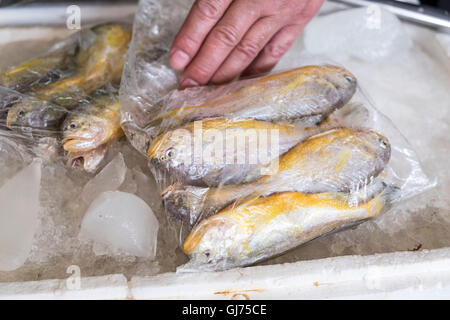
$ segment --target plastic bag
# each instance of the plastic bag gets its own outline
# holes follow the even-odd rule
[[[393,205],[434,185],[424,173],[414,152],[389,119],[379,113],[357,84],[357,80],[348,70],[329,61],[322,61],[269,75],[236,81],[230,84],[177,90],[177,73],[168,65],[168,53],[172,40],[193,2],[142,0],[135,18],[133,38],[125,67],[120,92],[122,125],[130,142],[146,157],[160,187],[167,216],[176,229],[180,245],[191,261],[178,270],[219,270],[249,265],[279,254],[320,236],[375,217],[389,210]]]
[[[62,158],[69,167],[85,169],[90,172],[95,172],[107,152],[111,141],[123,136],[123,131],[120,126],[120,107],[118,97],[118,91],[129,43],[131,39],[131,25],[113,22],[99,25],[83,30],[56,44],[44,55],[7,68],[0,73],[0,126],[1,134],[26,145],[36,155],[51,161],[57,161]]]

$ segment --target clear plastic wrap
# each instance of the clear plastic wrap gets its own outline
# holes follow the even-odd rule
[[[375,217],[387,211],[396,203],[422,192],[434,184],[423,171],[415,153],[390,120],[378,112],[367,96],[358,86],[356,77],[349,71],[331,61],[322,60],[273,74],[235,81],[229,84],[177,90],[177,73],[168,65],[168,54],[172,40],[193,2],[160,0],[142,0],[135,18],[132,43],[128,54],[120,91],[122,126],[131,144],[148,158],[150,167],[159,185],[167,217],[176,230],[180,245],[191,261],[178,270],[219,270],[249,265],[284,252],[313,239]]]
[[[120,125],[120,108],[118,94],[125,59],[132,33],[130,24],[119,22],[111,22],[84,29],[57,43],[46,54],[7,68],[0,73],[0,129],[2,135],[18,140],[36,155],[50,161],[64,160],[69,167],[80,168],[90,172],[96,171],[104,157],[110,142],[124,135]]]

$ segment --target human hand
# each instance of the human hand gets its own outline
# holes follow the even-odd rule
[[[238,76],[244,71],[245,76],[266,72],[271,70],[295,41],[309,21],[313,18],[321,6],[324,0],[197,0],[194,5],[174,41],[170,54],[170,61],[173,68],[179,70],[185,69],[180,78],[180,87],[183,88],[206,84],[210,82],[217,84],[227,82]]]

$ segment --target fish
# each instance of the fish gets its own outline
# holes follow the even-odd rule
[[[103,87],[109,83],[119,83],[121,78],[123,68],[125,61],[129,43],[131,39],[131,30],[125,25],[114,23],[107,23],[95,27],[91,29],[95,36],[93,42],[85,50],[81,50],[77,58],[79,66],[77,71],[74,75],[55,82],[45,87],[33,91],[38,98],[52,102],[70,109],[77,106],[81,100],[96,90]]]
[[[10,108],[22,98],[22,95],[16,91],[6,88],[0,88],[0,124],[1,126],[5,126],[8,113]]]
[[[236,206],[229,206],[215,215],[204,220],[193,229],[184,242],[183,250],[191,258],[187,265],[181,267],[179,271],[187,271],[200,270],[204,271],[221,270],[249,265],[282,253],[316,238],[330,233],[347,226],[356,224],[375,217],[390,208],[390,196],[392,189],[387,185],[380,193],[376,194],[366,202],[355,205],[349,204],[348,199],[349,195],[344,193],[310,193],[290,192],[278,193],[246,201]]]
[[[367,114],[364,106],[355,104],[348,104],[345,108],[333,113],[324,121],[317,125],[297,125],[289,123],[277,123],[248,119],[215,118],[201,121],[191,122],[179,128],[170,130],[154,139],[148,150],[148,158],[153,166],[159,170],[166,171],[175,181],[197,186],[216,187],[220,185],[249,183],[258,179],[263,175],[270,162],[286,152],[294,146],[309,137],[337,126],[350,125]]]
[[[170,110],[155,118],[152,122],[153,126],[160,126],[164,128],[175,128],[185,123],[208,118],[224,117],[250,119],[276,122],[311,117],[317,122],[324,118],[335,110],[345,105],[352,97],[356,91],[357,83],[357,78],[344,68],[330,65],[321,66],[317,65],[310,65],[277,74],[263,77],[235,91],[201,105],[180,107]]]
[[[101,94],[92,99],[90,104],[83,105],[71,112],[65,119],[62,126],[62,144],[65,151],[75,154],[90,152],[97,148],[123,136],[124,133],[120,125],[120,105],[117,95]]]
[[[11,129],[16,129],[31,128],[35,130],[35,132],[41,131],[45,131],[48,133],[53,133],[58,131],[60,126],[68,111],[64,108],[53,104],[49,102],[38,99],[32,96],[22,96],[12,102],[12,106],[8,110],[6,118],[6,126]]]
[[[261,196],[266,196],[273,193],[288,192],[316,193],[331,192],[355,192],[371,182],[384,169],[390,158],[391,148],[388,139],[377,132],[367,129],[336,128],[313,136],[294,147],[271,163],[272,172],[251,183],[225,186],[218,188],[208,188],[177,184],[171,185],[164,190],[162,194],[164,204],[167,214],[186,225],[191,226],[237,200],[246,198],[252,195]]]
[[[74,169],[81,169],[85,171],[90,173],[94,173],[97,169],[104,158],[110,146],[106,143],[94,149],[88,151],[72,152],[67,152],[67,156],[66,167]]]
[[[0,86],[1,86],[23,93],[30,91],[33,87],[48,84],[61,78],[65,74],[70,72],[74,65],[75,61],[75,52],[77,52],[77,46],[69,46],[68,48],[34,59],[26,61],[16,66],[10,67],[0,75]]]
[[[31,128],[46,128],[54,131],[59,129],[62,122],[70,111],[83,104],[89,104],[89,95],[94,95],[98,90],[102,91],[108,85],[120,82],[123,67],[129,42],[131,38],[131,32],[126,26],[119,24],[103,24],[91,29],[95,36],[92,44],[85,49],[80,51],[76,58],[79,65],[79,70],[71,76],[52,83],[47,86],[38,88],[31,93],[32,97],[15,103],[8,111],[8,128],[24,126]],[[44,106],[34,103],[33,98],[48,102]],[[57,105],[53,109],[51,105]]]
[[[180,128],[172,130],[154,140],[148,151],[148,157],[152,165],[161,170],[165,170],[175,179],[191,185],[206,186],[214,187],[220,184],[239,184],[253,181],[260,177],[263,170],[272,160],[288,150],[310,133],[306,128],[298,128],[291,124],[279,124],[255,120],[217,118],[203,121],[192,122]],[[196,144],[200,146],[200,155],[195,155]],[[245,159],[251,154],[256,155],[252,161]],[[202,155],[207,152],[209,153],[208,158]],[[274,145],[273,151],[270,145],[271,141]]]

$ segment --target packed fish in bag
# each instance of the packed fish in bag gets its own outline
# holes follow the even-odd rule
[[[133,37],[125,66],[120,93],[122,126],[131,144],[146,157],[159,185],[167,217],[176,230],[180,246],[191,260],[178,271],[220,270],[251,265],[284,252],[316,238],[375,217],[392,209],[396,203],[419,193],[433,185],[423,171],[413,150],[389,120],[377,111],[359,87],[357,79],[349,70],[330,61],[315,62],[253,78],[238,80],[222,86],[207,86],[177,90],[177,73],[169,67],[168,58],[171,43],[193,1],[141,0],[135,20]]]
[[[51,145],[57,147],[57,158],[62,159],[70,168],[80,168],[89,172],[95,172],[105,156],[111,142],[124,135],[120,123],[120,107],[118,93],[124,65],[132,34],[130,24],[111,22],[85,29],[56,44],[46,53],[41,56],[7,68],[0,73],[0,129],[3,135],[16,139],[20,137],[38,155]]]

